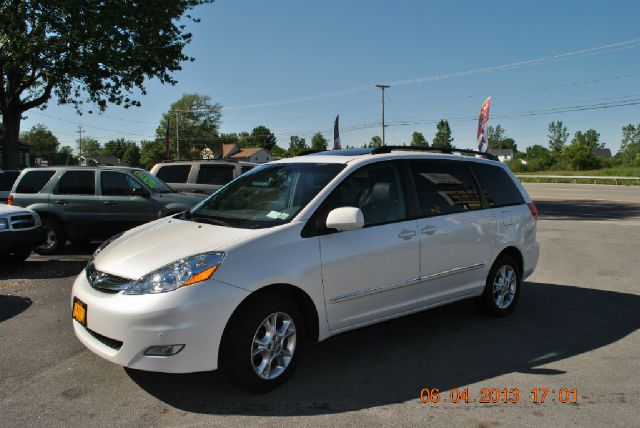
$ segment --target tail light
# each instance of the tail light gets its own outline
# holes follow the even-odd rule
[[[14,199],[12,194],[9,194],[8,196],[7,205],[13,205],[13,199]]]
[[[539,218],[539,213],[537,208],[533,202],[527,204],[529,209],[531,213],[533,218],[537,221]]]

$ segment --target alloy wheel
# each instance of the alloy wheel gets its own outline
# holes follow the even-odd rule
[[[258,328],[253,338],[251,350],[251,361],[253,369],[259,377],[266,380],[270,380],[278,377],[285,371],[291,362],[296,348],[296,328],[293,319],[287,314],[283,312],[276,312],[265,318]]]
[[[514,300],[516,294],[517,284],[517,276],[515,271],[511,265],[503,265],[497,270],[493,284],[493,296],[496,306],[501,309],[505,309],[509,307]]]

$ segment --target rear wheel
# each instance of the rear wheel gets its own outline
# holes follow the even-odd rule
[[[266,392],[283,384],[292,374],[300,356],[304,342],[304,326],[302,318],[295,304],[284,296],[269,296],[260,299],[242,309],[232,318],[223,339],[220,356],[220,368],[229,381],[241,388],[253,392]]]
[[[39,254],[44,255],[53,254],[66,245],[66,234],[62,226],[55,220],[48,218],[42,218],[42,227],[45,232],[45,242],[33,250]]]
[[[514,258],[508,255],[502,255],[496,261],[492,267],[487,278],[483,295],[478,298],[477,302],[480,308],[488,315],[495,317],[505,316],[513,310],[518,300],[522,283],[522,277],[521,268]]]

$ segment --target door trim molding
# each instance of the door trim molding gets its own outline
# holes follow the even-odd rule
[[[345,294],[334,297],[329,300],[330,303],[337,303],[361,297],[397,289],[418,283],[425,282],[441,278],[482,268],[486,266],[486,263],[482,262],[467,266],[452,269],[440,272],[406,280],[398,282],[384,284],[373,288],[363,290]]]

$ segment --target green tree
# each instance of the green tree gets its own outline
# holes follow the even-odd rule
[[[260,147],[270,152],[276,144],[276,138],[274,134],[266,127],[262,125],[259,125],[252,130],[249,140],[254,147]]]
[[[73,165],[77,164],[77,160],[73,153],[73,149],[69,146],[62,146],[56,153],[52,155],[50,165]]]
[[[128,146],[122,156],[121,160],[127,165],[133,167],[139,167],[140,165],[141,155],[139,147],[135,143]]]
[[[289,157],[288,151],[277,145],[272,148],[271,153],[274,157],[279,158],[284,158]]]
[[[545,147],[541,145],[534,145],[527,148],[524,157],[526,160],[528,169],[532,171],[537,171],[546,170],[550,168],[554,163],[554,159],[550,151]]]
[[[322,151],[327,150],[328,141],[327,140],[323,135],[323,134],[319,132],[315,134],[314,134],[311,140],[311,150]]]
[[[239,138],[237,134],[235,133],[221,133],[218,138],[221,144],[238,144],[239,142]]]
[[[100,143],[96,140],[92,138],[88,137],[84,137],[80,140],[77,140],[77,143],[79,143],[80,151],[80,155],[87,157],[96,156],[100,155],[101,151],[101,147]]]
[[[437,148],[451,148],[453,147],[452,143],[454,139],[451,136],[451,129],[447,120],[442,120],[438,122],[437,127],[436,133],[432,142],[432,147]]]
[[[414,132],[412,133],[411,146],[418,147],[428,147],[428,143],[423,134],[419,132]]]
[[[623,135],[620,148],[617,157],[621,158],[624,163],[629,165],[640,166],[640,123],[637,127],[632,124],[622,127]]]
[[[142,167],[146,169],[150,169],[153,165],[166,159],[165,155],[165,151],[164,142],[160,141],[141,141],[140,158],[140,163]]]
[[[290,143],[288,151],[289,156],[296,156],[304,152],[310,150],[306,143],[305,139],[297,136],[290,136]]]
[[[549,148],[552,152],[557,153],[561,153],[564,149],[569,136],[569,131],[568,133],[567,128],[562,121],[551,121],[548,126],[548,138]]]
[[[135,142],[121,138],[115,140],[111,140],[105,143],[100,153],[103,156],[113,156],[117,158],[122,160],[124,154],[128,148],[132,146],[136,146]]]
[[[199,158],[202,150],[207,147],[212,148],[216,145],[220,145],[218,131],[222,115],[222,106],[217,103],[213,103],[208,95],[191,93],[184,94],[181,98],[170,105],[169,110],[163,114],[156,132],[156,138],[164,140],[167,128],[167,122],[169,122],[170,135],[174,143],[172,149],[177,151],[178,143],[180,150],[180,158]]]
[[[502,149],[501,144],[505,137],[505,131],[499,123],[496,127],[488,126],[487,131],[488,150],[495,149]]]
[[[369,147],[373,148],[377,148],[382,146],[382,140],[380,136],[373,136],[370,141],[369,146]]]
[[[102,112],[109,103],[128,107],[141,105],[134,94],[146,95],[145,81],[156,78],[163,83],[175,84],[174,73],[180,70],[182,61],[194,60],[183,53],[183,49],[191,40],[192,36],[185,26],[185,20],[199,21],[188,14],[193,8],[210,0],[165,0],[159,8],[157,2],[131,2],[127,0],[113,0],[106,2],[86,0],[51,0],[47,1],[3,1],[0,5],[0,109],[5,127],[3,169],[17,168],[17,152],[21,118],[26,111],[46,104],[53,95],[60,104],[70,103],[78,107],[85,102],[93,103]]]
[[[31,153],[37,157],[48,158],[55,154],[59,145],[59,142],[56,136],[45,126],[40,124],[36,124],[28,131],[22,134],[20,139],[25,144],[31,146]]]
[[[570,145],[566,149],[563,153],[572,168],[576,170],[583,170],[591,168],[597,168],[599,165],[599,160],[593,155],[596,149],[601,148],[601,144],[599,142],[599,133],[592,129],[590,129],[585,132],[578,131],[575,133]]]

